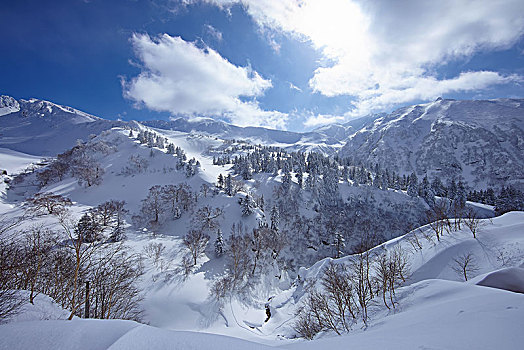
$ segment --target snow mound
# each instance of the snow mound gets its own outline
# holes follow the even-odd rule
[[[247,349],[271,349],[269,347],[254,343],[224,336],[201,333],[173,331],[160,329],[130,321],[114,320],[92,320],[79,319],[71,321],[49,321],[12,323],[0,326],[0,349],[12,350],[21,349],[33,349],[37,343],[39,349],[87,349],[91,350],[102,349],[207,349],[220,350]]]
[[[70,312],[62,308],[51,298],[46,295],[39,294],[34,298],[34,305],[28,302],[21,307],[18,313],[10,318],[10,322],[34,321],[51,320],[65,320],[69,317]],[[29,291],[20,291],[19,297],[25,300],[29,300]]]
[[[518,293],[524,293],[524,268],[514,267],[499,270],[491,273],[484,277],[477,285],[482,286],[506,290]]]
[[[521,349],[524,342],[524,332],[522,332],[522,319],[524,319],[524,296],[490,288],[484,288],[466,283],[438,280],[425,280],[399,290],[401,312],[391,314],[371,322],[366,330],[356,329],[347,335],[306,342],[302,341],[285,347],[291,349],[402,349]]]

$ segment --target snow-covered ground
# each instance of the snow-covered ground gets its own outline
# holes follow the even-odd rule
[[[289,325],[301,296],[297,285],[275,297],[271,303],[273,316],[265,325],[263,309],[258,311],[246,308],[235,302],[227,307],[219,320],[207,329],[202,323],[195,327],[195,315],[201,314],[205,301],[205,273],[198,273],[182,286],[167,282],[159,290],[147,292],[154,295],[146,304],[160,329],[127,321],[78,320],[74,321],[16,322],[0,326],[0,349],[24,349],[37,342],[42,349],[63,348],[126,348],[130,349],[171,347],[189,349],[223,349],[255,349],[264,347],[236,339],[199,333],[174,331],[169,330],[187,330],[220,333],[289,349],[343,349],[347,348],[372,349],[382,348],[393,349],[494,349],[520,349],[524,339],[522,328],[524,316],[524,294],[506,290],[524,289],[523,279],[524,261],[522,251],[524,244],[524,212],[513,212],[486,222],[475,240],[467,229],[444,235],[440,242],[431,242],[421,239],[423,249],[409,256],[413,274],[409,282],[397,291],[398,307],[393,311],[378,309],[373,312],[368,326],[356,325],[351,333],[339,337],[325,334],[319,339],[311,341],[282,339],[292,334]],[[453,258],[464,252],[471,252],[477,257],[478,271],[468,282],[460,282],[460,276],[452,271]],[[41,307],[43,316],[38,316],[38,305],[52,302],[40,295],[35,306],[26,311],[30,316],[19,315],[17,321],[58,317],[60,313],[46,306]],[[326,259],[303,271],[302,280],[314,280],[328,260]],[[408,246],[409,237],[416,231],[374,249],[393,249],[398,246]],[[352,257],[345,257],[334,261],[343,264]],[[141,245],[138,241],[133,243],[134,249]]]
[[[401,249],[407,254],[411,275],[396,293],[398,305],[393,311],[380,307],[380,301],[375,301],[370,309],[370,319],[367,325],[357,322],[350,333],[339,336],[324,331],[311,341],[297,339],[293,325],[296,313],[306,295],[305,288],[318,282],[328,263],[349,264],[355,257],[327,258],[293,271],[272,271],[245,295],[225,298],[220,305],[209,296],[212,281],[225,272],[225,257],[216,258],[212,247],[217,233],[210,233],[210,243],[190,275],[184,276],[180,268],[182,257],[188,253],[181,239],[194,224],[188,212],[178,218],[150,228],[131,224],[132,216],[137,214],[151,186],[186,183],[198,198],[196,208],[206,205],[223,210],[224,214],[218,218],[218,224],[226,239],[233,223],[242,222],[249,231],[257,226],[265,214],[257,208],[251,216],[243,217],[238,200],[248,192],[263,196],[269,204],[282,180],[280,175],[258,174],[246,182],[243,192],[231,197],[222,193],[205,195],[199,190],[204,185],[212,185],[220,174],[231,174],[231,165],[213,165],[213,158],[231,143],[210,134],[159,129],[151,129],[185,151],[188,159],[195,157],[201,164],[195,176],[187,177],[184,170],[176,170],[176,157],[155,147],[151,149],[128,136],[129,130],[102,125],[96,118],[47,103],[25,101],[34,111],[43,114],[30,129],[31,133],[39,134],[37,126],[48,122],[45,118],[55,115],[65,119],[66,131],[75,127],[67,118],[75,113],[80,134],[85,135],[90,128],[99,135],[92,139],[107,142],[111,150],[94,156],[105,170],[101,185],[86,187],[70,176],[44,186],[40,191],[64,195],[72,200],[71,214],[77,219],[87,210],[107,200],[124,200],[129,211],[125,244],[129,252],[140,254],[144,257],[144,273],[139,286],[144,292],[143,308],[145,325],[130,321],[112,320],[63,320],[70,313],[58,307],[48,296],[38,294],[34,305],[26,304],[10,323],[0,326],[0,349],[24,349],[37,347],[43,349],[156,349],[169,348],[192,349],[264,349],[268,346],[292,349],[375,349],[379,348],[394,349],[520,349],[524,343],[524,274],[524,212],[511,212],[496,218],[483,220],[475,238],[467,227],[444,233],[438,241],[429,226],[424,226],[372,248],[374,254]],[[418,210],[424,211],[423,203],[398,190],[382,190],[367,186],[353,186],[339,183],[342,198],[371,196],[378,206],[421,206]],[[29,174],[24,182],[12,186],[8,192],[4,182],[0,187],[0,214],[11,216],[20,215],[25,210],[19,204],[38,190],[32,183],[35,174]],[[6,140],[37,155],[39,148],[51,138],[53,148],[63,151],[72,146],[70,137],[63,140],[55,137],[61,127],[53,127],[54,132],[32,143],[21,126],[17,126],[15,135],[21,138]],[[6,169],[10,177],[41,161],[37,157],[0,147],[0,169]],[[464,254],[471,254],[476,265],[466,281],[454,270],[455,259]],[[45,215],[19,225],[18,230],[41,223],[51,228],[58,227],[57,217]],[[132,155],[147,160],[147,171],[125,173]],[[313,218],[316,213],[305,194],[300,209],[304,217]],[[483,217],[491,217],[494,207],[468,202]],[[151,243],[165,248],[157,259],[144,253]],[[266,305],[271,309],[271,318],[266,322]],[[286,254],[297,254],[292,247]],[[299,147],[305,147],[304,138]],[[388,238],[399,234],[392,232]]]

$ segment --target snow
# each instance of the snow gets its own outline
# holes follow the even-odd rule
[[[522,332],[522,321],[524,317],[524,295],[457,282],[438,280],[426,280],[398,290],[401,295],[399,302],[401,310],[372,322],[365,330],[357,329],[347,335],[308,342],[301,341],[283,348],[293,349],[397,349],[521,349],[524,339],[524,332]]]
[[[520,349],[523,342],[522,321],[524,317],[524,295],[466,283],[438,280],[425,280],[399,290],[401,309],[370,323],[366,329],[356,329],[347,335],[310,341],[295,341],[289,344],[272,344],[285,349],[376,349],[380,348],[391,349]],[[79,319],[71,321],[16,322],[0,326],[0,349],[22,349],[33,348],[36,343],[39,349],[161,349],[167,348],[180,349],[270,349],[262,345],[223,336],[191,332],[171,331],[126,321],[88,320]]]
[[[524,294],[524,268],[514,267],[506,268],[489,273],[478,282],[475,284],[482,286],[500,289]]]
[[[339,155],[368,164],[378,164],[382,167],[404,174],[415,172],[419,176],[427,175],[431,178],[438,175],[444,183],[459,178],[478,189],[512,183],[522,186],[524,164],[522,159],[522,152],[517,140],[523,139],[524,121],[524,106],[520,100],[498,99],[497,100],[473,101],[440,100],[426,104],[401,108],[382,118],[377,119],[348,137],[345,146],[339,151]]]
[[[238,339],[217,335],[202,333],[164,330],[130,321],[112,320],[90,320],[78,319],[71,321],[51,321],[29,322],[18,322],[0,326],[0,349],[10,350],[35,348],[36,343],[41,350],[53,349],[103,350],[132,349],[179,349],[190,350],[205,349],[222,350],[245,349],[261,350],[272,348],[266,346]]]
[[[2,95],[1,97],[0,95],[0,116],[6,115],[12,113],[17,112],[20,110],[20,106],[18,102],[13,98],[9,96]]]
[[[0,148],[0,169],[7,170],[7,174],[15,174],[21,172],[32,164],[38,162],[43,158],[36,156],[34,156],[15,151],[5,148]]]
[[[42,294],[37,294],[34,299],[34,304],[26,302],[16,314],[9,319],[9,322],[22,322],[31,321],[54,320],[65,320],[70,316],[70,312],[62,308],[49,297]],[[25,300],[29,300],[30,291],[20,291],[17,296]]]
[[[54,156],[74,146],[79,138],[87,142],[90,134],[97,135],[101,132],[114,126],[126,124],[124,122],[104,120],[80,111],[70,107],[60,106],[47,101],[33,99],[16,101],[17,109],[10,110],[10,114],[1,115],[0,132],[0,146],[28,154],[40,156]]]
[[[432,234],[429,226],[423,226],[403,236],[388,241],[373,249],[378,253],[399,247],[408,252],[412,275],[405,285],[397,290],[398,308],[389,312],[374,305],[368,326],[357,324],[349,334],[337,337],[327,333],[310,342],[294,339],[293,323],[307,286],[317,282],[328,263],[348,264],[354,257],[324,259],[297,271],[276,271],[245,295],[228,298],[220,305],[209,298],[210,283],[224,272],[224,258],[215,258],[213,252],[214,233],[206,252],[198,261],[195,272],[185,278],[178,268],[185,251],[181,238],[192,225],[189,215],[183,214],[181,218],[147,230],[129,226],[125,243],[131,253],[142,254],[149,243],[162,244],[166,249],[158,261],[144,257],[145,273],[139,287],[144,291],[145,325],[129,321],[85,320],[62,321],[68,314],[44,295],[37,296],[35,305],[27,304],[11,323],[0,326],[0,349],[21,349],[38,347],[44,349],[141,349],[145,348],[216,349],[265,349],[263,344],[290,349],[374,349],[378,348],[399,349],[431,348],[520,349],[523,343],[524,295],[524,212],[511,212],[497,218],[483,220],[475,239],[466,227],[443,235],[440,240],[423,238]],[[114,150],[97,158],[105,170],[102,184],[87,188],[79,185],[76,179],[67,177],[42,189],[69,197],[76,204],[70,209],[76,218],[90,208],[110,199],[124,200],[131,216],[137,213],[151,186],[186,182],[197,193],[202,184],[213,184],[219,174],[227,175],[232,167],[212,165],[213,156],[226,147],[223,139],[235,135],[268,144],[298,149],[325,148],[327,152],[341,146],[339,136],[352,129],[351,125],[320,128],[311,133],[300,135],[257,128],[236,128],[207,119],[193,122],[177,121],[178,129],[170,130],[155,124],[153,130],[184,150],[189,158],[195,157],[201,164],[200,172],[188,179],[183,172],[174,170],[176,157],[156,148],[152,151],[128,136],[129,131],[70,108],[38,100],[20,101],[21,109],[35,112],[24,118],[19,111],[1,117],[0,167],[14,175],[42,158],[25,154],[53,155],[72,146],[77,136],[100,135],[95,138],[114,146]],[[224,238],[228,237],[232,223],[241,221],[250,230],[257,225],[262,212],[243,218],[237,200],[245,193],[239,193],[235,198],[223,194],[200,196],[197,206],[208,205],[221,208],[226,212],[219,222]],[[400,191],[349,186],[340,185],[342,196],[372,196],[379,205],[418,205],[417,210],[426,209]],[[448,101],[426,105],[418,115],[412,106],[393,116],[386,127],[395,128],[395,122],[405,122],[408,114],[415,113],[414,123],[428,128],[435,108],[445,103],[446,110],[453,104]],[[11,215],[23,212],[17,202],[36,190],[30,186],[15,188],[0,199],[0,213]],[[261,195],[271,202],[274,186],[279,184],[280,176],[260,174],[246,183],[246,190]],[[465,283],[453,269],[454,258],[465,253],[473,254],[478,268]],[[146,172],[126,175],[121,171],[128,165],[131,154],[143,157],[150,163]],[[20,231],[32,224],[57,225],[56,218],[47,216],[20,225]],[[491,217],[494,207],[468,202],[483,217]],[[313,213],[305,197],[301,214],[312,218]],[[422,247],[416,251],[410,242],[416,235]],[[271,309],[271,319],[266,322],[265,305]],[[386,117],[368,128],[379,128]],[[510,106],[509,102],[497,101],[495,105]],[[147,129],[140,124],[130,123],[136,128]],[[419,129],[416,138],[424,135]],[[466,117],[471,122],[473,113]]]

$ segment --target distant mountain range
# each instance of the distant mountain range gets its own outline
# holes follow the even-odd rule
[[[153,128],[210,135],[222,139],[241,139],[252,143],[278,146],[288,150],[315,151],[347,157],[354,162],[380,166],[404,174],[414,172],[419,176],[440,176],[444,181],[461,180],[476,188],[511,183],[524,184],[524,99],[509,99],[460,101],[439,99],[431,103],[401,108],[390,114],[372,115],[353,120],[344,124],[333,124],[302,133],[255,127],[241,127],[208,118],[191,119],[179,118],[167,121],[156,120],[139,122],[143,125]],[[73,146],[78,139],[86,140],[92,135],[117,126],[131,125],[135,122],[105,120],[72,108],[37,99],[17,100],[8,96],[0,96],[0,147],[39,156],[53,156]]]
[[[460,101],[439,99],[431,103],[401,108],[390,114],[377,119],[372,123],[362,128],[349,137],[339,154],[350,158],[354,161],[369,164],[375,164],[402,173],[414,172],[419,176],[439,176],[444,180],[463,180],[472,186],[481,188],[487,185],[500,185],[510,183],[524,183],[524,99],[470,100]]]

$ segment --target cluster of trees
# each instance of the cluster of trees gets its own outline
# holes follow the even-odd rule
[[[318,287],[316,283],[310,286],[297,313],[294,327],[298,335],[307,339],[312,339],[319,333],[325,331],[332,331],[339,335],[350,330],[359,318],[366,324],[369,317],[369,308],[375,298],[380,298],[387,309],[396,308],[395,290],[409,276],[409,267],[406,253],[399,247],[391,251],[384,250],[379,253],[366,251],[352,257],[348,264],[340,263],[328,263],[321,275]]]
[[[523,192],[511,186],[507,186],[502,188],[498,197],[495,202],[495,212],[499,215],[513,210],[522,211],[524,210],[524,196]]]
[[[280,254],[288,242],[284,232],[280,232],[271,228],[267,225],[261,224],[256,228],[249,230],[240,222],[232,226],[230,236],[224,241],[220,232],[215,243],[215,252],[218,257],[224,255],[226,259],[226,273],[215,281],[211,288],[212,296],[218,300],[230,294],[245,291],[256,282],[259,277],[272,271],[280,271],[283,266],[283,261],[279,259]]]
[[[77,221],[63,211],[59,217],[61,230],[53,230],[41,225],[37,226],[29,226],[19,231],[15,228],[31,217],[0,220],[0,293],[2,301],[0,305],[0,318],[5,319],[17,312],[17,307],[26,302],[34,303],[35,297],[41,293],[48,295],[62,307],[70,311],[69,320],[76,316],[92,317],[101,319],[114,318],[139,320],[142,312],[139,306],[142,296],[137,284],[143,272],[140,256],[129,254],[121,243],[93,241],[82,220]],[[24,289],[27,293],[18,292]]]
[[[216,184],[216,188],[219,190],[223,190],[228,196],[235,196],[238,192],[246,190],[245,189],[244,183],[233,178],[230,174],[224,177],[222,174],[219,174]]]
[[[125,238],[124,217],[129,212],[125,207],[125,201],[110,200],[101,204],[96,207],[89,210],[81,217],[76,228],[83,233],[82,234],[84,241],[90,243],[104,241],[118,242]]]
[[[92,140],[87,143],[80,142],[71,149],[61,154],[46,167],[36,173],[36,178],[39,186],[42,187],[54,182],[61,181],[65,176],[70,175],[77,178],[79,184],[88,187],[100,184],[105,171],[101,165],[96,159],[98,155],[105,156],[117,150],[103,141]]]
[[[349,158],[331,157],[315,152],[306,153],[300,152],[290,152],[274,147],[257,146],[252,148],[252,151],[244,155],[214,157],[214,164],[233,164],[234,173],[239,175],[245,180],[250,180],[255,173],[270,173],[274,175],[281,173],[283,177],[291,178],[290,174],[293,172],[299,187],[309,190],[315,190],[323,178],[333,179],[333,183],[346,182],[351,182],[355,185],[367,185],[383,189],[405,190],[411,196],[415,197],[419,196],[425,199],[428,203],[432,203],[435,196],[444,196],[453,199],[458,196],[465,199],[467,192],[465,184],[461,181],[457,183],[451,181],[446,187],[437,176],[431,182],[426,175],[421,181],[414,173],[407,175],[400,175],[387,169],[381,169],[378,165],[367,167],[360,164],[351,164]]]
[[[152,227],[161,224],[167,219],[178,220],[184,212],[191,211],[198,200],[198,194],[192,191],[190,187],[184,183],[176,185],[171,184],[162,186],[160,185],[155,185],[150,188],[147,197],[143,200],[139,215],[133,216],[133,221],[138,225],[146,225]]]
[[[241,148],[250,152],[242,155],[214,157],[213,163],[218,165],[233,164],[234,173],[239,175],[245,180],[250,180],[255,173],[270,173],[277,176],[279,172],[285,177],[291,178],[290,173],[294,173],[299,187],[314,191],[321,178],[328,177],[339,180],[334,183],[351,181],[355,185],[368,185],[376,188],[402,190],[412,197],[421,197],[431,206],[434,202],[434,196],[445,197],[454,201],[458,200],[465,203],[466,199],[496,206],[498,214],[513,210],[522,210],[524,194],[512,186],[502,187],[497,195],[495,190],[491,188],[478,191],[470,191],[467,185],[461,180],[451,180],[445,185],[437,175],[431,181],[426,175],[420,181],[415,173],[400,175],[388,169],[383,169],[378,165],[365,166],[361,164],[353,164],[349,158],[331,157],[315,152],[306,153],[300,152],[287,152],[277,147],[257,146]]]
[[[149,147],[151,148],[153,147],[157,147],[161,149],[164,149],[168,143],[168,142],[167,138],[161,136],[153,132],[146,130],[142,131],[138,131],[137,134],[136,138],[141,144],[145,144]],[[133,130],[130,130],[130,132],[129,136],[133,138]]]
[[[492,188],[487,188],[486,190],[472,191],[468,193],[468,200],[482,203],[495,206],[495,210],[498,215],[500,215],[510,211],[520,211],[524,210],[524,193],[513,186],[509,185],[510,186],[503,186],[497,195],[496,191]]]
[[[294,242],[293,249],[285,256],[289,256],[286,265],[292,268],[307,265],[326,257],[335,258],[358,251],[362,237],[372,236],[377,244],[393,237],[407,232],[425,222],[425,209],[419,198],[404,198],[400,203],[369,186],[343,200],[338,185],[331,176],[318,179],[316,190],[309,192],[301,190],[296,183],[287,184],[285,180],[275,187],[274,195],[269,207],[263,208],[267,223],[280,231],[285,232],[287,237]],[[305,206],[313,209],[313,214],[303,210]]]
[[[145,130],[143,131],[138,131],[136,138],[142,144],[146,144],[150,148],[156,147],[162,149],[166,149],[166,153],[175,155],[177,159],[176,168],[178,170],[184,169],[187,177],[190,177],[196,174],[201,163],[194,158],[187,160],[187,157],[183,149],[168,142],[168,139],[151,131]],[[133,138],[133,130],[130,130],[129,136]],[[154,156],[153,149],[149,155]],[[132,171],[137,166],[131,168]]]

